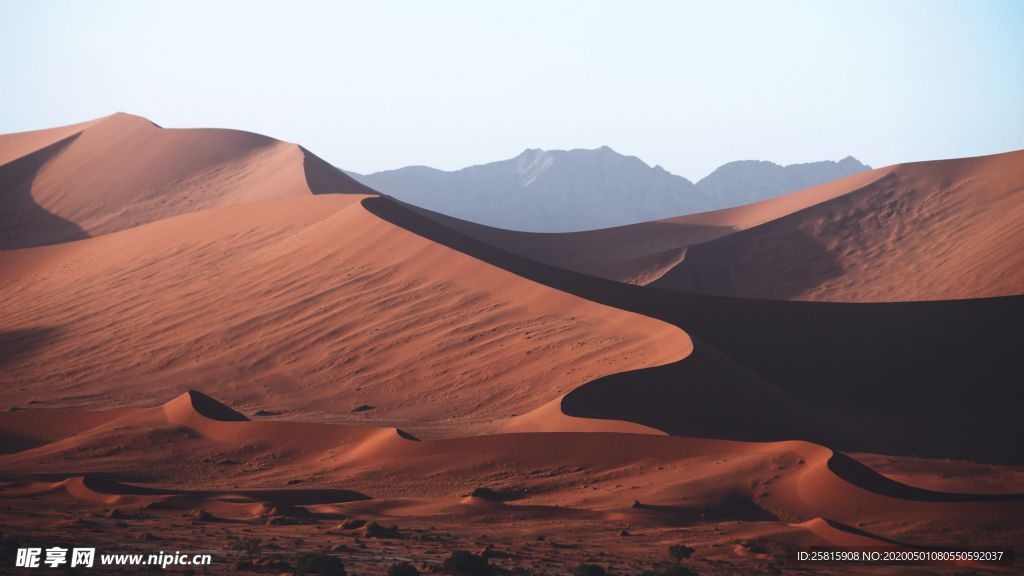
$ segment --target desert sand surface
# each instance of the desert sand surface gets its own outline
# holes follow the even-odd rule
[[[94,544],[108,553],[167,550],[206,551],[216,557],[210,572],[292,572],[300,554],[323,552],[342,558],[350,574],[381,574],[401,559],[435,574],[454,549],[485,553],[497,573],[570,574],[579,563],[596,563],[624,574],[669,568],[668,545],[684,543],[697,549],[684,566],[701,574],[769,573],[783,563],[788,545],[1014,545],[1024,544],[1024,426],[1020,419],[1024,296],[874,303],[806,302],[699,294],[602,278],[565,264],[578,257],[604,266],[704,246],[785,221],[891,181],[924,179],[909,168],[864,174],[753,206],[595,233],[591,241],[571,240],[546,252],[543,243],[437,216],[366,189],[301,147],[250,133],[220,130],[166,130],[135,116],[119,114],[75,126],[0,137],[0,191],[5,207],[0,255],[0,391],[0,528],[5,542]],[[1006,185],[990,199],[1012,214],[1011,170],[1000,156],[962,168]],[[249,564],[230,548],[239,538],[260,537],[265,547]],[[919,573],[1021,573],[1019,567],[932,567]],[[1008,245],[994,229],[979,258]],[[841,573],[902,574],[905,568],[860,568]],[[661,267],[668,279],[685,259]],[[622,250],[610,260],[599,260],[608,247]]]
[[[1024,398],[1017,383],[1024,370],[1024,296],[940,301],[861,304],[744,299],[677,292],[616,282],[537,263],[469,237],[415,211],[378,197],[363,202],[376,214],[410,231],[517,274],[588,299],[666,321],[683,329],[694,343],[694,351],[681,361],[644,370],[607,376],[576,389],[563,400],[563,411],[570,415],[630,421],[673,434],[747,441],[807,440],[855,451],[1016,464],[1024,460],[1024,446],[1005,439],[1024,436],[1024,424],[1015,415]]]
[[[518,433],[421,442],[396,429],[289,422],[255,422],[201,394],[188,392],[159,407],[111,415],[110,419],[49,444],[0,457],[6,475],[68,476],[68,456],[75,458],[74,474],[60,481],[26,480],[4,483],[0,498],[11,505],[4,513],[5,527],[35,526],[38,533],[84,540],[102,548],[132,543],[133,550],[231,548],[230,536],[260,535],[286,555],[331,549],[353,567],[372,573],[383,563],[411,559],[423,569],[436,570],[453,549],[483,550],[488,544],[501,569],[566,574],[581,562],[596,562],[621,570],[668,568],[667,545],[684,541],[698,551],[686,564],[704,574],[727,574],[764,566],[788,544],[876,545],[885,543],[912,546],[974,541],[982,535],[992,545],[1020,544],[1024,497],[1024,470],[1002,468],[1004,489],[966,494],[945,491],[937,478],[930,489],[913,488],[887,479],[866,467],[835,464],[851,459],[821,446],[803,442],[750,443],[603,432]],[[48,417],[35,411],[4,422],[4,432],[30,432]],[[349,517],[394,527],[392,533],[376,537],[341,523]],[[483,486],[486,498],[468,495]]]
[[[596,304],[521,278],[410,233],[367,213],[356,195],[333,194],[247,203],[182,215],[105,236],[58,245],[0,252],[1,281],[9,310],[0,331],[10,343],[4,369],[9,401],[24,405],[34,400],[49,408],[136,407],[200,382],[204,390],[253,411],[263,410],[323,421],[401,423],[421,434],[419,426],[445,427],[465,420],[481,426],[528,412],[586,382],[613,373],[680,360],[692,347],[684,331],[660,321]],[[350,412],[363,404],[374,410]]]

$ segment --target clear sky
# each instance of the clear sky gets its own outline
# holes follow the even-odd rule
[[[363,173],[418,164],[449,170],[512,157],[527,148],[564,149],[608,146],[696,181],[727,160],[760,159],[785,164],[853,156],[876,167],[901,162],[990,154],[1024,148],[1024,1],[676,2],[601,1],[417,2],[47,2],[0,1],[0,134],[76,123],[120,111],[142,115],[165,127],[221,127],[247,130],[298,143],[339,167]]]

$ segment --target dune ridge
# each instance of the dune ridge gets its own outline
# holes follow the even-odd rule
[[[851,187],[858,188],[869,184],[883,175],[883,168],[864,172],[793,193],[752,204],[635,224],[580,232],[558,233],[535,233],[501,229],[459,219],[393,199],[407,208],[469,236],[509,252],[558,267],[602,278],[638,285],[646,285],[657,279],[683,258],[687,246],[711,241],[779,218],[849,192]]]
[[[0,188],[9,207],[13,201],[15,209],[5,210],[0,218],[0,249],[24,248],[52,244],[112,233],[170,217],[216,207],[275,198],[302,196],[317,193],[373,194],[373,192],[299,146],[252,133],[219,129],[164,129],[143,118],[120,113],[93,121],[56,129],[0,136]]]
[[[905,164],[883,169],[885,175],[866,186],[855,188],[848,193],[741,232],[688,248],[682,260],[650,285],[660,288],[750,298],[855,302],[887,302],[960,299],[1019,295],[1024,293],[1024,235],[1017,224],[1024,215],[1024,150],[985,157]]]
[[[181,215],[100,237],[58,245],[0,252],[0,283],[14,312],[0,321],[0,334],[28,333],[46,326],[50,331],[5,361],[12,402],[23,404],[33,397],[64,408],[136,407],[191,383],[203,381],[206,389],[255,410],[286,411],[288,417],[410,425],[414,434],[465,434],[455,424],[494,425],[549,402],[582,383],[615,372],[676,361],[690,352],[687,334],[671,325],[578,298],[520,278],[394,226],[368,213],[360,201],[370,196],[329,194],[251,202]],[[349,412],[363,403],[375,408],[366,414]]]
[[[841,437],[813,437],[817,441],[846,450],[956,458],[1006,464],[1024,463],[1024,449],[1004,440],[1024,433],[1012,407],[1023,400],[1015,378],[1024,368],[1024,357],[1018,353],[1024,324],[1024,296],[923,302],[857,304],[744,299],[677,292],[614,282],[538,263],[479,241],[384,197],[364,199],[361,203],[375,215],[405,229],[513,273],[584,298],[659,319],[684,329],[694,342],[700,341],[719,354],[720,377],[733,378],[748,372],[799,402],[840,430]],[[673,382],[684,382],[705,370],[693,368],[702,360],[692,354],[660,371],[652,371],[654,390],[670,391]],[[783,424],[789,412],[760,411],[761,417],[774,423],[771,430],[809,430],[815,426]],[[602,402],[611,409],[604,417],[623,420],[624,405]],[[687,400],[674,394],[652,398],[648,405],[658,410],[657,398]],[[764,440],[757,430],[748,431],[758,435],[735,440]],[[964,382],[971,382],[971,394],[963,394]],[[741,395],[735,406],[744,406],[748,398]],[[714,393],[701,392],[699,398],[714,398]]]
[[[901,164],[868,171],[773,199],[734,208],[626,226],[576,233],[538,234],[490,228],[406,205],[412,210],[501,249],[562,268],[612,280],[684,292],[762,299],[852,302],[887,302],[960,299],[1024,294],[1024,263],[1017,257],[1024,252],[1024,238],[1015,225],[1024,211],[1024,150],[983,157]]]
[[[230,409],[192,390],[163,405],[117,418],[64,440],[0,457],[7,483],[0,498],[65,492],[77,498],[140,507],[152,502],[177,510],[199,506],[251,514],[278,504],[312,507],[342,516],[338,504],[365,499],[372,510],[375,501],[405,499],[405,513],[440,497],[450,507],[457,493],[482,481],[510,495],[519,494],[510,509],[538,506],[554,515],[589,511],[607,519],[624,518],[632,522],[686,526],[716,517],[768,523],[787,522],[795,527],[824,518],[840,526],[865,525],[863,532],[879,539],[892,534],[891,520],[1003,523],[1024,513],[1024,489],[1014,493],[965,494],[921,489],[891,481],[844,455],[817,445],[796,441],[755,443],[602,432],[517,433],[426,441],[409,440],[388,429],[320,424],[238,421]],[[77,475],[55,483],[26,482],[18,476],[62,469],[64,454],[73,451],[92,456],[79,461]],[[210,489],[235,474],[239,467],[247,470],[243,486],[234,490]],[[191,454],[174,466],[165,462],[167,452]],[[303,487],[283,488],[285,478],[304,477]],[[573,489],[577,482],[602,488],[596,492]],[[456,483],[424,483],[423,478],[456,479]],[[257,465],[269,457],[279,461],[272,468]],[[529,474],[529,470],[558,470],[554,475]],[[641,489],[613,487],[626,480]],[[227,454],[234,464],[227,466],[216,461]],[[229,421],[206,417],[199,410],[205,410]],[[644,504],[639,508],[628,505],[634,498]],[[1017,486],[1024,487],[1024,476],[1016,476]],[[494,456],[501,455],[503,464],[495,467]],[[154,481],[179,487],[150,486]],[[488,504],[482,510],[501,509]]]

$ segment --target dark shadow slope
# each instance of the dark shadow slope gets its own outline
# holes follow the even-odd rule
[[[340,489],[292,489],[288,488],[278,489],[189,490],[139,486],[93,477],[85,476],[82,483],[88,489],[101,494],[109,494],[143,496],[185,496],[196,499],[207,498],[235,502],[257,502],[278,503],[295,506],[336,503],[369,500],[369,496],[355,491]]]
[[[1017,464],[1024,461],[1024,422],[1018,417],[1024,405],[1024,296],[968,300],[898,303],[856,304],[753,300],[682,293],[621,284],[544,265],[482,243],[401,206],[385,197],[364,199],[366,210],[397,226],[528,279],[591,300],[672,323],[803,404],[841,424],[841,431],[852,440],[832,447],[887,453]],[[687,377],[682,367],[698,360],[693,356],[671,366],[673,377],[659,372],[660,384]],[[859,423],[869,416],[873,429],[866,431]],[[617,411],[603,417],[621,420]],[[613,375],[624,385],[636,385]],[[607,411],[626,410],[611,405]]]
[[[716,239],[734,232],[731,227],[667,220],[587,231],[566,233],[532,233],[495,228],[436,213],[396,200],[398,204],[466,235],[511,253],[561,268],[609,279],[623,281],[662,269],[667,264],[662,260],[672,260],[672,264],[678,262],[683,248]],[[633,266],[643,270],[629,270]]]
[[[857,445],[856,441],[846,436],[818,413],[792,396],[764,381],[698,339],[693,339],[694,350],[686,359],[672,364],[606,376],[573,390],[562,399],[561,408],[563,413],[572,417],[612,419],[633,422],[677,436],[742,441],[778,441],[800,439],[828,446]]]
[[[1001,502],[1024,501],[1024,494],[970,494],[933,491],[903,484],[879,474],[867,466],[842,453],[834,453],[827,463],[828,469],[838,477],[851,484],[865,490],[891,498],[924,502]]]
[[[249,421],[248,418],[227,406],[202,393],[192,390],[187,391],[191,403],[196,412],[208,419],[217,421],[236,422]]]
[[[331,165],[304,148],[299,146],[304,157],[303,168],[307,186],[314,195],[329,194],[356,194],[377,195],[377,192],[358,182],[337,168]]]
[[[16,249],[78,240],[90,237],[80,226],[48,211],[37,203],[32,195],[32,186],[38,173],[46,164],[59,155],[79,137],[80,132],[0,166],[0,250]]]

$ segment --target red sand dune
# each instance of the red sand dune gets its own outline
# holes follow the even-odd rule
[[[601,279],[534,262],[469,237],[411,209],[379,197],[362,202],[371,212],[395,225],[531,280],[595,301],[669,322],[684,329],[694,343],[694,352],[681,361],[661,367],[608,376],[581,387],[564,398],[561,409],[568,415],[629,421],[676,435],[751,441],[801,439],[849,450],[963,459],[1009,464],[1024,463],[1024,445],[1006,441],[1024,434],[1024,422],[1015,416],[1024,392],[1016,383],[1024,368],[1024,296],[927,302],[856,304],[742,299],[660,290]]]
[[[0,146],[18,158],[0,168],[23,180],[14,188],[52,220],[33,223],[39,243],[54,242],[69,221],[96,238],[0,253],[0,281],[12,311],[0,323],[5,368],[12,402],[45,401],[47,407],[138,406],[194,383],[232,400],[298,417],[313,412],[320,418],[446,426],[471,418],[478,425],[493,424],[549,402],[586,381],[615,372],[678,360],[690,352],[686,334],[664,323],[588,302],[522,279],[404,231],[366,212],[360,203],[369,191],[297,146],[248,133],[224,130],[164,130],[141,118],[120,114],[64,129],[4,136]],[[50,141],[54,147],[32,175],[17,167]],[[375,409],[355,416],[349,411],[364,403]],[[8,229],[21,241],[26,237],[17,226]]]
[[[872,182],[878,175],[871,171],[751,205],[599,230],[567,233],[531,233],[494,228],[458,219],[403,203],[406,207],[467,235],[512,253],[558,267],[602,278],[639,285],[650,284],[683,259],[687,246],[706,242],[768,222],[841,195]]]
[[[667,289],[752,298],[856,302],[885,302],[976,298],[1024,294],[1024,232],[1018,224],[1024,219],[1024,150],[995,156],[899,165],[875,171],[877,178],[869,185],[851,189],[849,193],[742,232],[688,248],[684,259],[651,285]]]
[[[163,129],[143,118],[120,113],[94,121],[56,129],[0,136],[0,189],[5,209],[0,216],[0,249],[32,247],[111,233],[177,215],[243,202],[322,193],[318,188],[330,177],[331,193],[373,193],[297,145],[246,132],[214,129]]]
[[[1007,468],[1001,472],[1017,492],[961,494],[944,491],[940,479],[930,491],[891,481],[833,451],[805,442],[748,443],[615,433],[524,433],[419,442],[393,429],[284,422],[250,422],[201,394],[189,392],[160,407],[112,415],[111,419],[50,444],[0,458],[6,476],[53,474],[67,469],[66,454],[76,454],[75,478],[55,483],[21,482],[4,486],[1,498],[63,498],[116,506],[124,513],[137,509],[185,511],[200,507],[233,521],[259,525],[270,509],[289,510],[287,516],[328,520],[353,515],[391,517],[408,524],[410,517],[427,517],[432,523],[450,516],[503,518],[514,532],[515,517],[582,522],[627,522],[634,527],[701,528],[700,537],[725,542],[752,534],[795,543],[881,544],[888,541],[925,546],[962,533],[957,526],[966,523],[999,531],[994,544],[1021,538],[1019,519],[1024,513],[1024,474]],[[46,411],[0,418],[4,433],[27,432],[49,420]],[[459,496],[483,484],[497,493],[491,501]],[[905,529],[937,523],[948,528],[926,531]],[[129,484],[100,480],[96,475],[132,479]],[[284,487],[290,479],[303,481],[297,488]],[[70,420],[82,420],[80,413],[65,413]],[[938,464],[919,461],[920,470]]]
[[[494,229],[419,210],[422,214],[507,251],[559,267],[618,281],[686,292],[765,299],[864,302],[884,302],[957,299],[1024,294],[1024,235],[1017,224],[1024,216],[1024,150],[994,156],[896,165],[866,172],[767,201],[731,209],[595,231],[560,234],[535,234]]]
[[[1017,462],[1020,452],[998,440],[1019,433],[1018,419],[1000,417],[1020,396],[1006,385],[1021,369],[1013,319],[1022,316],[1020,300],[969,301],[863,309],[706,297],[639,288],[567,272],[502,252],[455,231],[457,221],[441,226],[387,199],[360,195],[312,197],[307,191],[346,190],[348,180],[326,169],[305,170],[302,196],[228,206],[187,214],[86,241],[0,253],[0,279],[13,310],[0,327],[11,402],[45,401],[46,407],[131,407],[195,384],[250,411],[262,408],[292,418],[410,425],[425,437],[469,434],[470,430],[575,429],[653,430],[678,435],[764,441],[797,438],[850,449]],[[691,217],[709,229],[740,228],[844,192],[846,179],[757,205]],[[673,323],[702,342],[690,357],[662,368],[629,372],[683,358],[692,347],[688,335],[635,313]],[[96,152],[90,162],[116,174],[118,159]],[[174,148],[176,165],[202,165],[185,150]],[[974,382],[970,397],[955,394],[965,380]],[[147,125],[145,131],[190,134],[193,130],[166,131]],[[376,408],[363,413],[347,412],[362,403]],[[545,405],[550,416],[526,415]],[[222,131],[205,131],[206,138],[223,138]],[[621,423],[582,423],[580,417]],[[137,118],[122,128],[133,135]]]
[[[752,441],[800,439],[852,450],[977,459],[1005,463],[1020,461],[1022,448],[1002,441],[1024,430],[1011,413],[1021,393],[1009,385],[1020,371],[1021,299],[923,303],[866,308],[708,297],[630,286],[557,269],[498,250],[385,199],[357,194],[312,196],[309,190],[346,190],[347,181],[326,169],[304,171],[303,195],[202,210],[88,240],[0,253],[0,281],[13,313],[2,318],[0,362],[9,376],[9,402],[24,407],[33,399],[50,408],[140,407],[189,386],[198,386],[252,412],[260,408],[286,418],[402,425],[425,437],[466,435],[486,430],[618,430]],[[749,226],[770,210],[747,207],[705,216],[707,225]],[[843,187],[834,182],[828,194],[808,190],[764,204],[779,214],[827,194],[839,196]],[[117,173],[118,163],[97,152],[92,163]],[[957,393],[966,380],[973,383],[969,397]],[[180,165],[199,165],[181,150]],[[353,414],[348,411],[364,403],[375,409]],[[685,332],[636,314],[674,324]]]
[[[617,372],[675,361],[689,353],[690,343],[684,332],[665,323],[597,304],[528,281],[398,228],[368,213],[355,195],[327,195],[254,202],[182,215],[105,236],[58,245],[0,252],[0,280],[10,312],[0,320],[0,334],[9,343],[3,358],[8,402],[22,406],[34,399],[49,407],[138,407],[172,391],[196,385],[249,409],[286,410],[293,417],[403,423],[409,426],[450,426],[460,422],[484,425],[530,411],[595,378]],[[370,412],[350,414],[361,403],[376,407]]]

